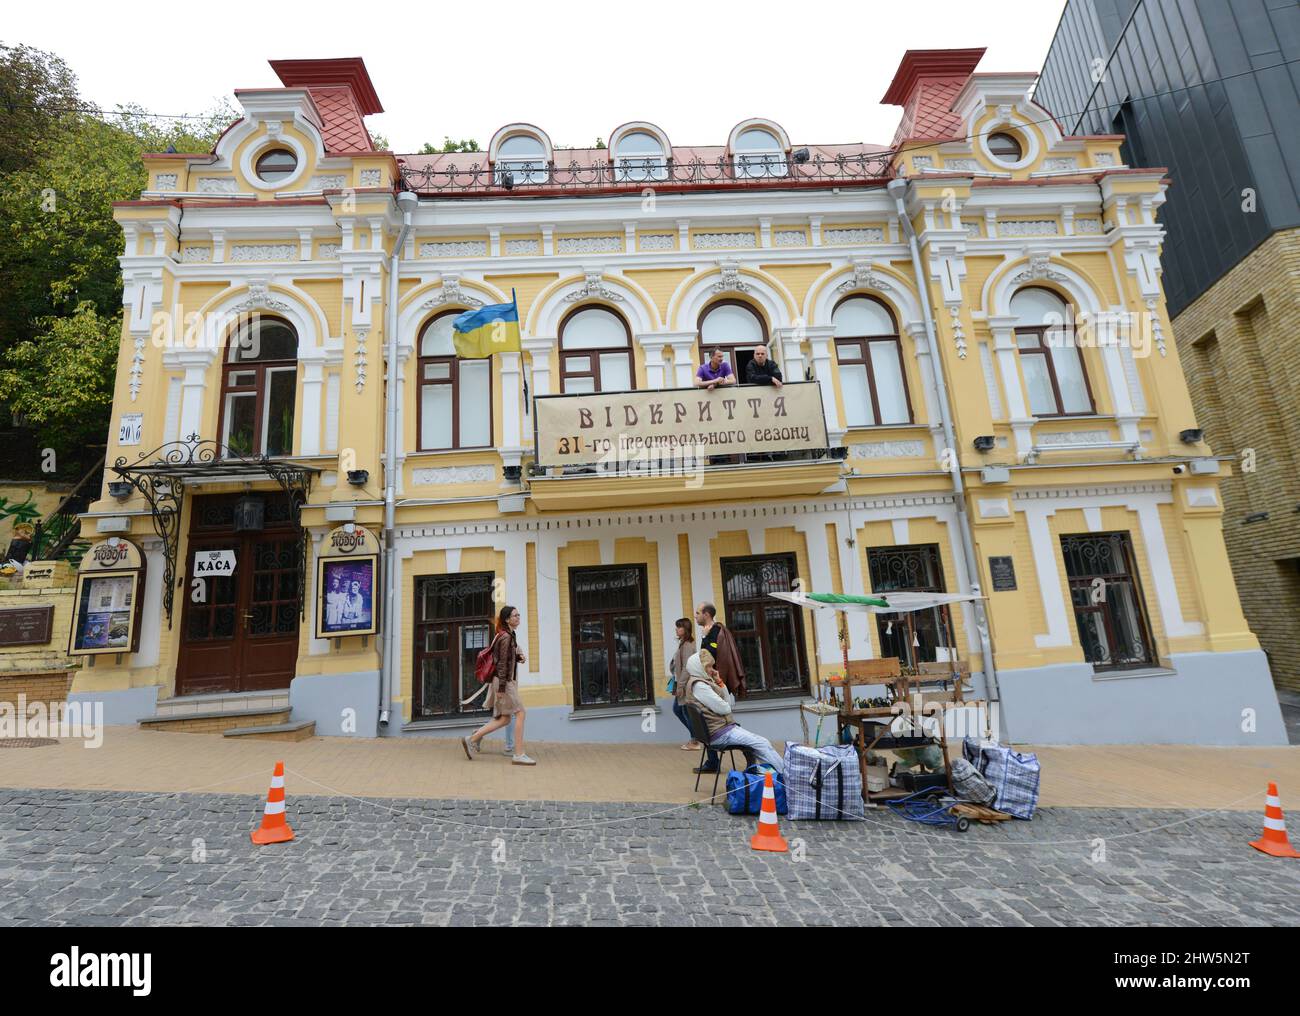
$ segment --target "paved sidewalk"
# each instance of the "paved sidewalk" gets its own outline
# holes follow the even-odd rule
[[[289,798],[307,795],[534,801],[683,803],[708,799],[713,780],[701,780],[700,794],[693,793],[695,754],[660,744],[583,744],[528,742],[528,751],[539,763],[535,768],[514,767],[499,751],[504,741],[491,737],[474,763],[467,761],[455,738],[397,738],[370,740],[318,737],[297,743],[226,739],[218,735],[155,732],[129,727],[106,727],[103,745],[92,750],[73,740],[46,747],[0,749],[0,787],[171,792],[202,792],[265,795],[274,762],[285,760]],[[1172,808],[1240,810],[1262,814],[1264,793],[1269,780],[1279,783],[1284,805],[1294,813],[1293,828],[1300,823],[1300,747],[1258,748],[1212,748],[1188,746],[1075,746],[1036,748],[1043,768],[1041,805],[1047,807]]]
[[[1033,821],[956,831],[923,827],[877,811],[859,823],[780,823],[796,854],[760,854],[748,848],[755,821],[708,806],[399,799],[335,799],[291,794],[288,815],[296,841],[256,848],[247,836],[262,811],[260,796],[0,790],[0,925],[587,925],[762,926],[787,925],[1060,926],[1300,926],[1300,863],[1265,857],[1246,845],[1261,827],[1257,817],[1241,813],[1063,808],[1042,809]]]

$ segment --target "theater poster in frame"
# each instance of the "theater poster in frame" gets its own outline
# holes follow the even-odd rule
[[[329,532],[317,558],[315,610],[315,638],[333,638],[374,635],[379,631],[379,540],[374,532],[360,525],[350,523]]]
[[[133,653],[138,650],[140,621],[145,575],[145,558],[139,548],[129,540],[119,537],[111,537],[90,546],[78,569],[68,655],[73,656],[92,656],[108,654]]]

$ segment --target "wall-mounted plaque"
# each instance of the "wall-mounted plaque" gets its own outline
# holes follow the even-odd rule
[[[49,643],[51,639],[54,605],[6,609],[0,610],[0,646],[7,647],[26,645],[44,645]]]
[[[989,568],[993,591],[1012,591],[1017,589],[1017,584],[1013,558],[1009,556],[990,556],[989,561]]]

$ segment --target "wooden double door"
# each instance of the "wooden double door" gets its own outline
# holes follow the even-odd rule
[[[176,694],[231,693],[288,688],[295,672],[301,619],[299,603],[301,532],[293,521],[287,497],[266,493],[265,525],[263,531],[239,533],[233,529],[234,497],[219,496],[194,498],[190,530],[178,596],[183,597]],[[206,576],[196,596],[194,565],[196,552],[228,549],[236,554],[234,574]]]

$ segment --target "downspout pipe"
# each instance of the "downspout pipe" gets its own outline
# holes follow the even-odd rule
[[[922,310],[927,344],[933,368],[933,375],[945,443],[954,455],[958,454],[956,439],[943,362],[940,356],[930,298],[930,293],[923,270],[917,236],[904,204],[909,184],[903,179],[897,178],[888,182],[887,191],[894,200],[897,217],[908,241],[915,280]],[[966,508],[965,488],[959,462],[956,468],[947,471],[951,478],[958,521],[957,531],[972,591],[978,597],[981,591],[973,530]],[[990,701],[1000,702],[1000,694],[985,600],[976,598],[973,602]]]
[[[379,728],[387,728],[395,674],[397,641],[394,622],[397,594],[395,528],[398,428],[398,361],[399,357],[398,326],[399,270],[403,248],[412,226],[414,212],[418,207],[418,197],[411,191],[401,191],[395,197],[402,216],[402,224],[389,258],[388,273],[388,296],[385,305],[386,384],[384,394],[385,416],[384,441],[384,521],[383,525],[384,599],[379,712]]]

